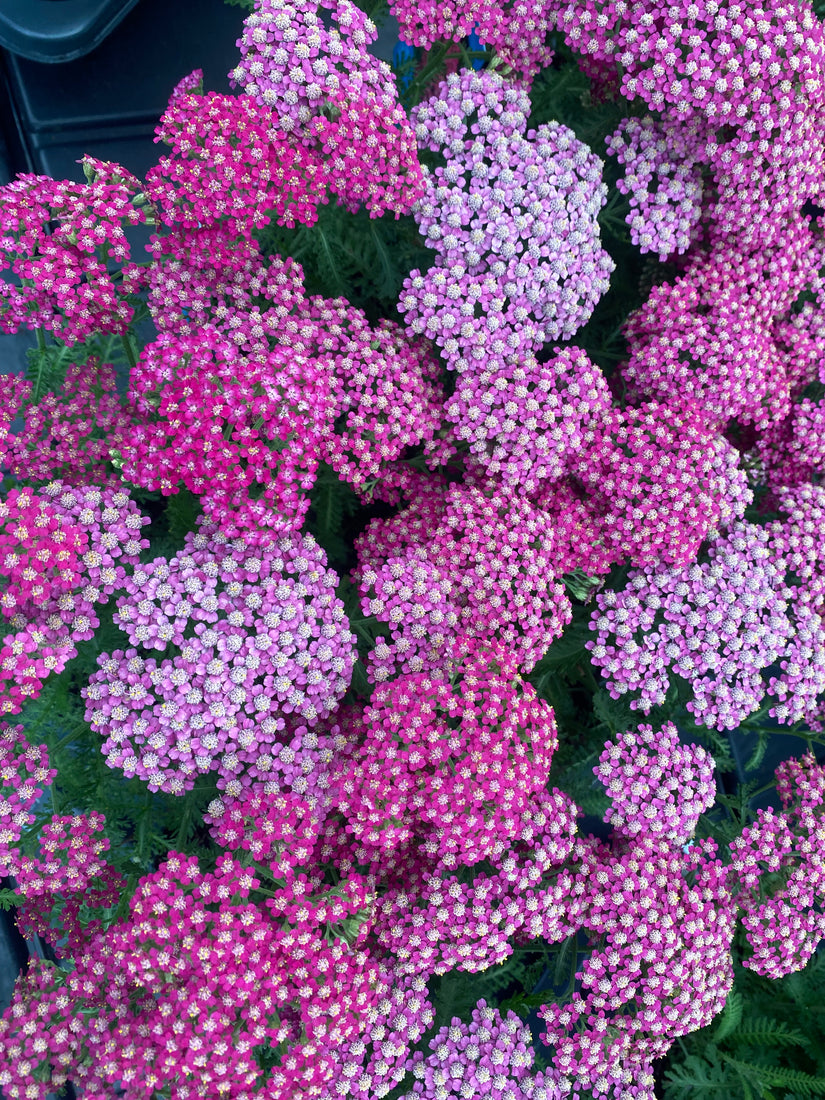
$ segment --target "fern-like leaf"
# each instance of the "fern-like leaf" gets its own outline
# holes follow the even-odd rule
[[[792,1088],[800,1095],[806,1098],[825,1095],[825,1077],[815,1077],[798,1070],[793,1070],[776,1067],[762,1067],[738,1060],[726,1055],[724,1060],[742,1073],[756,1074],[765,1085],[784,1086]]]
[[[719,1063],[710,1064],[705,1059],[695,1055],[688,1055],[684,1060],[674,1065],[665,1072],[665,1095],[668,1100],[728,1100],[737,1093],[732,1086],[731,1077]]]
[[[744,999],[740,993],[733,991],[729,995],[714,1032],[714,1038],[717,1043],[726,1039],[739,1028],[742,1019],[744,1004]]]
[[[741,1009],[739,1019],[722,1034],[727,1007],[722,1015],[719,1027],[715,1034],[716,1042],[724,1038],[728,1043],[738,1045],[752,1045],[760,1048],[800,1046],[809,1046],[809,1040],[801,1031],[790,1028],[784,1022],[762,1017],[750,1018],[741,1023]],[[732,994],[730,1000],[738,994]]]
[[[20,895],[16,894],[14,890],[8,889],[0,889],[0,909],[9,910],[22,904],[24,900]]]

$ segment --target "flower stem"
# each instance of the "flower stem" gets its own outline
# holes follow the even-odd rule
[[[131,371],[135,369],[136,365],[136,359],[130,337],[128,333],[125,332],[120,334],[121,342]]]

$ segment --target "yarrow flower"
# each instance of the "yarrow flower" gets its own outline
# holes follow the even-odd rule
[[[789,0],[776,7],[744,6],[731,0],[700,0],[676,11],[645,3],[604,5],[593,0],[564,0],[555,7],[555,21],[573,49],[620,75],[620,90],[628,99],[639,99],[650,109],[705,136],[702,161],[712,169],[716,195],[710,215],[721,234],[769,245],[785,218],[800,209],[806,200],[821,196],[823,149],[817,137],[825,109],[822,27],[810,6],[802,0]]]
[[[643,253],[654,252],[663,261],[674,253],[684,253],[694,241],[702,211],[703,184],[701,170],[704,136],[698,124],[659,122],[648,116],[642,119],[632,117],[624,120],[606,140],[607,149],[625,169],[625,174],[616,181],[617,190],[630,197],[631,212],[626,219],[631,231],[631,239]]]
[[[585,446],[585,429],[611,409],[611,395],[603,374],[580,348],[555,348],[547,361],[541,363],[531,352],[518,361],[495,364],[459,373],[454,393],[445,404],[446,417],[454,424],[456,437],[469,443],[472,454],[488,474],[532,494],[543,482],[559,479],[568,472]]]
[[[269,530],[280,536],[298,529],[310,503],[304,492],[313,485],[323,424],[333,415],[329,376],[311,360],[278,347],[261,357],[246,357],[216,331],[208,327],[190,336],[163,334],[144,348],[130,381],[129,402],[137,423],[118,458],[125,476],[135,484],[171,495],[182,485],[200,496],[204,512],[230,537],[267,538]],[[253,499],[249,489],[260,486],[263,492]]]
[[[501,665],[506,655],[476,649],[458,661],[448,683],[423,674],[402,676],[378,687],[353,735],[350,753],[335,775],[334,803],[345,819],[345,827],[365,846],[380,852],[416,845],[451,870],[504,852],[520,834],[522,818],[534,795],[544,787],[558,739],[553,709],[539,699],[532,687]]]
[[[693,561],[703,541],[743,515],[753,496],[735,449],[704,425],[698,410],[687,407],[685,414],[651,401],[636,408],[612,409],[590,422],[577,462],[571,462],[571,471],[588,493],[604,543],[613,550],[614,560],[629,559],[640,566],[656,561],[677,564]]]
[[[390,67],[370,54],[367,47],[378,36],[375,24],[350,0],[257,0],[254,12],[247,17],[239,44],[241,59],[229,78],[272,119],[271,126],[323,166],[323,180],[346,208],[354,211],[364,204],[374,218],[392,210],[396,217],[408,211],[422,191],[421,171],[410,123],[398,100],[395,82]],[[326,20],[319,13],[319,9],[330,13]]]
[[[560,1081],[560,1075],[549,1072],[530,1073],[535,1063],[531,1029],[515,1013],[508,1011],[504,1016],[482,998],[473,1010],[469,1025],[455,1016],[450,1025],[442,1027],[427,1044],[431,1053],[416,1052],[411,1060],[411,1070],[415,1080],[414,1088],[402,1100],[421,1097],[425,1100],[462,1100],[469,1096],[499,1100],[560,1100],[570,1094]]]
[[[390,10],[398,21],[400,37],[407,43],[429,49],[439,40],[458,41],[473,35],[483,44],[490,47],[505,64],[520,75],[526,85],[542,69],[550,65],[555,53],[545,44],[548,31],[552,24],[552,9],[541,0],[517,3],[512,0],[446,0],[436,3],[431,0],[416,4],[409,0],[390,0]]]
[[[291,1100],[302,1092],[317,1093],[335,1077],[336,1053],[361,1036],[364,1019],[391,991],[390,975],[359,944],[331,931],[369,906],[369,886],[354,877],[333,890],[322,888],[307,898],[305,881],[296,876],[264,905],[250,896],[262,883],[255,871],[230,854],[222,855],[211,873],[200,870],[197,859],[170,851],[155,872],[140,879],[125,916],[93,934],[75,954],[72,972],[36,960],[21,979],[15,1001],[0,1020],[0,1058],[13,1096],[42,1098],[68,1081],[103,1096],[117,1086],[129,1094],[169,1088],[182,1100],[204,1093],[248,1100],[264,1091],[275,1100]],[[286,1052],[280,1061],[263,1069],[259,1055],[279,1046]]]
[[[256,240],[239,235],[232,223],[219,223],[153,236],[148,247],[154,259],[147,265],[132,265],[124,272],[124,280],[132,290],[146,285],[149,309],[158,332],[178,338],[195,337],[206,328],[218,333],[223,340],[230,341],[241,355],[262,359],[268,356],[272,343],[287,343],[284,321],[305,303],[303,270],[298,263],[275,255],[264,257]]]
[[[146,175],[146,194],[157,207],[160,222],[171,227],[197,228],[211,222],[229,221],[237,232],[245,236],[274,220],[280,225],[313,224],[317,219],[317,206],[326,199],[323,165],[318,153],[296,144],[272,123],[269,110],[261,110],[251,98],[212,94],[181,93],[173,97],[156,130],[156,141],[162,141],[172,149]]]
[[[576,974],[579,989],[567,1004],[547,1003],[538,1012],[547,1027],[541,1039],[554,1047],[550,1066],[580,1088],[620,1100],[631,1086],[640,1100],[654,1100],[652,1062],[666,1053],[675,1039],[708,1024],[722,1009],[733,984],[731,945],[735,929],[735,908],[713,840],[692,844],[688,853],[641,833],[632,844],[600,849],[600,859],[587,878],[582,924],[589,938],[598,944]]]
[[[607,197],[601,178],[601,162],[568,129],[553,121],[528,132],[529,96],[494,72],[470,70],[448,76],[431,97],[415,107],[412,117],[420,147],[442,154],[448,163],[425,173],[426,191],[413,210],[422,235],[437,254],[436,264],[423,274],[416,268],[405,281],[398,305],[412,331],[430,336],[442,350],[447,365],[459,373],[520,362],[528,352],[537,352],[545,341],[571,337],[586,321],[608,285],[614,263],[601,246],[597,216]]]
[[[713,757],[701,746],[680,744],[677,728],[671,723],[655,731],[651,725],[642,725],[618,735],[617,739],[607,741],[594,772],[606,789],[612,802],[604,818],[618,835],[631,838],[641,834],[661,839],[673,844],[683,844],[693,837],[700,815],[713,805],[716,795]]]
[[[334,403],[333,413],[324,423],[320,454],[342,480],[347,481],[367,501],[408,448],[431,442],[442,421],[443,409],[439,364],[432,354],[428,341],[410,337],[399,325],[384,318],[372,327],[363,312],[349,305],[344,299],[326,300],[315,296],[308,301],[308,314],[318,325],[314,351],[324,376],[330,380]]]
[[[180,795],[192,787],[198,774],[218,770],[229,792],[239,796],[243,785],[234,783],[246,760],[278,754],[286,715],[296,714],[311,724],[333,711],[348,687],[355,657],[355,637],[349,631],[342,603],[333,594],[338,580],[312,536],[288,535],[257,550],[240,540],[231,542],[209,527],[186,537],[185,548],[170,560],[159,558],[136,571],[119,603],[115,618],[134,646],[163,651],[173,645],[172,655],[160,661],[142,656],[135,647],[100,656],[100,668],[83,691],[89,723],[104,736],[102,750],[109,764],[141,778],[153,789]]]
[[[708,425],[723,431],[731,419],[762,432],[783,420],[790,411],[791,395],[816,380],[825,339],[820,312],[813,304],[822,300],[822,243],[800,214],[783,220],[777,239],[770,248],[716,240],[708,251],[697,253],[675,282],[655,285],[643,306],[629,315],[624,327],[631,355],[619,370],[633,400],[643,396],[678,407],[687,401],[702,411]],[[797,302],[811,295],[813,301],[800,311]]]
[[[5,876],[16,859],[16,850],[22,835],[36,819],[31,811],[57,774],[56,769],[50,767],[46,745],[33,746],[26,739],[22,725],[12,726],[0,721],[0,868]]]
[[[31,400],[33,385],[19,375],[0,376],[0,404],[10,424],[18,412],[23,418],[22,427],[13,434],[0,428],[0,464],[15,478],[28,481],[50,481],[58,478],[66,484],[93,484],[120,487],[119,476],[110,464],[110,450],[120,446],[129,429],[129,419],[124,410],[117,392],[114,367],[91,358],[84,364],[69,364],[60,389],[45,394],[36,402]]]
[[[825,871],[822,855],[825,832],[825,769],[810,752],[799,759],[790,759],[777,766],[776,777],[782,808],[780,814],[770,810],[758,810],[754,821],[730,846],[733,857],[730,873],[741,889],[738,898],[747,940],[753,951],[743,962],[744,966],[766,977],[778,979],[803,969],[825,936]]]
[[[555,580],[553,530],[548,517],[510,489],[488,485],[483,489],[468,484],[425,490],[395,519],[373,521],[356,543],[359,556],[358,575],[364,613],[390,623],[390,642],[381,637],[371,656],[371,674],[377,682],[389,679],[395,670],[443,675],[456,639],[496,641],[512,650],[518,667],[528,672],[571,618],[572,610],[562,585]]]
[[[23,327],[49,331],[70,346],[96,333],[124,333],[134,313],[107,266],[112,261],[122,264],[130,258],[125,228],[147,222],[140,181],[120,166],[85,157],[82,162],[89,182],[56,181],[48,177],[24,174],[0,189],[0,272],[7,270],[17,277],[15,282],[0,280],[0,331],[13,334]]]
[[[148,546],[148,540],[140,538],[141,527],[147,522],[126,492],[84,486],[69,486],[54,480],[40,490],[12,490],[0,505],[0,521],[7,536],[12,532],[16,546],[2,559],[3,579],[0,603],[12,629],[0,641],[0,680],[10,683],[0,703],[0,714],[17,713],[25,700],[37,697],[48,674],[59,673],[76,653],[75,642],[91,638],[100,624],[94,606],[105,602],[125,581],[126,567],[136,564],[141,550]],[[27,545],[32,553],[21,556]]]
[[[608,690],[614,699],[630,693],[630,707],[645,712],[663,703],[673,675],[690,683],[694,697],[686,706],[698,722],[716,729],[733,729],[760,706],[766,692],[778,695],[777,677],[768,684],[762,676],[774,662],[786,655],[796,632],[791,601],[795,592],[786,582],[786,562],[772,550],[769,532],[742,521],[711,543],[705,562],[667,570],[632,570],[623,591],[598,593],[590,625],[598,639],[587,643],[593,661],[608,681]]]

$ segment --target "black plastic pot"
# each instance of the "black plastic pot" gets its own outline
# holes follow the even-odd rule
[[[46,63],[60,63],[76,59],[95,49],[119,23],[138,0],[1,0],[0,5],[0,45],[10,52],[35,61]]]

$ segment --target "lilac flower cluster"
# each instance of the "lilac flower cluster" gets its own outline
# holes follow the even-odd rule
[[[685,253],[695,240],[702,209],[703,187],[701,161],[704,150],[704,136],[697,124],[660,122],[648,116],[642,119],[632,117],[624,120],[606,142],[608,150],[627,171],[617,182],[617,189],[630,197],[631,211],[627,218],[632,240],[642,253],[657,252],[661,261],[676,253]]]
[[[632,570],[624,590],[599,593],[590,624],[598,639],[587,643],[593,661],[608,681],[608,689],[614,699],[632,693],[631,707],[646,712],[663,703],[673,674],[690,683],[694,698],[687,704],[697,721],[718,729],[732,729],[759,707],[767,689],[762,673],[785,653],[796,630],[788,606],[793,593],[785,582],[785,562],[773,553],[769,533],[753,524],[739,523],[711,544],[706,562],[667,570]]]
[[[508,1011],[505,1016],[481,999],[473,1011],[469,1025],[455,1016],[450,1025],[441,1028],[428,1043],[431,1054],[427,1055],[420,1051],[413,1055],[410,1068],[415,1079],[414,1089],[401,1100],[414,1100],[417,1096],[427,1100],[464,1100],[468,1097],[491,1098],[498,1100],[562,1100],[570,1092],[559,1079],[559,1073],[531,1073],[534,1063],[531,1029],[514,1013]]]
[[[529,351],[537,352],[545,341],[570,337],[588,318],[607,286],[614,264],[601,246],[597,216],[607,197],[599,160],[569,130],[554,121],[526,133],[530,105],[528,95],[489,70],[452,74],[412,114],[419,146],[442,154],[448,163],[426,174],[426,191],[413,210],[422,234],[439,259],[425,274],[415,269],[405,281],[399,307],[413,331],[429,335],[442,350],[448,366],[459,373],[519,362]]]
[[[185,549],[170,560],[157,559],[138,570],[118,604],[116,619],[134,645],[162,650],[174,645],[173,655],[161,661],[142,657],[135,648],[100,656],[100,668],[83,691],[89,721],[105,738],[102,749],[110,764],[145,780],[152,789],[179,794],[191,788],[197,776],[217,768],[225,785],[233,783],[248,761],[265,773],[281,750],[280,734],[288,714],[313,722],[334,710],[348,686],[354,661],[354,637],[349,631],[342,603],[333,595],[338,577],[326,567],[325,555],[310,536],[286,536],[260,552],[208,529],[187,536]]]

